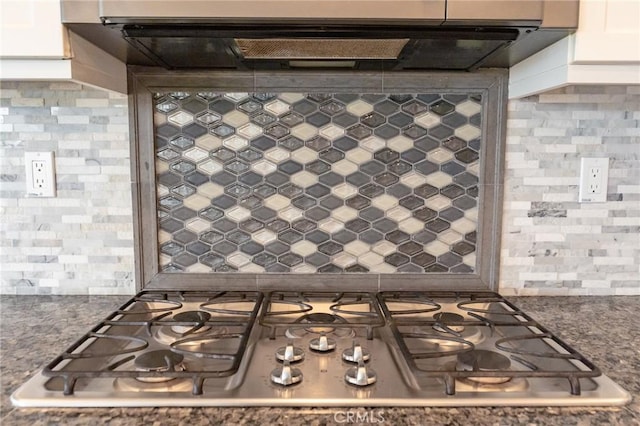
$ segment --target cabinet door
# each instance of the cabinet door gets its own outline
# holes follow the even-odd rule
[[[7,58],[62,58],[69,57],[68,46],[66,40],[66,32],[61,22],[60,0],[0,0],[0,57]]]
[[[640,63],[640,0],[582,0],[580,6],[580,24],[575,37],[574,63],[578,64],[601,63]]]

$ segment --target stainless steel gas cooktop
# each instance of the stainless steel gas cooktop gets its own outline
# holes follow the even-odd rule
[[[630,401],[630,395],[604,375],[591,362],[497,293],[440,291],[371,293],[361,292],[225,291],[143,291],[83,336],[12,395],[15,406],[80,407],[109,406],[587,406],[622,405]]]

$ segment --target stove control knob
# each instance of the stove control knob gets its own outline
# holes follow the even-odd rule
[[[336,347],[336,342],[333,338],[328,338],[323,333],[319,338],[315,338],[310,341],[309,345],[312,350],[320,352],[328,352],[334,350]]]
[[[271,382],[284,386],[292,385],[298,383],[302,381],[302,372],[297,368],[291,367],[289,361],[284,361],[282,366],[275,368],[271,373]]]
[[[345,380],[350,384],[357,386],[367,386],[372,384],[376,382],[377,378],[377,374],[374,370],[370,368],[365,366],[364,361],[359,361],[357,366],[352,367],[348,369],[345,375]]]
[[[363,361],[365,362],[369,360],[371,356],[369,351],[365,348],[364,348],[359,344],[354,341],[351,348],[348,348],[343,351],[342,356],[343,359],[348,362],[359,363],[357,362]]]
[[[301,348],[295,347],[292,342],[288,342],[286,346],[278,348],[275,355],[277,360],[282,361],[296,362],[304,359],[304,352]]]

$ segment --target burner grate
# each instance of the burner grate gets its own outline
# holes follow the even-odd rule
[[[569,392],[573,395],[581,395],[580,379],[600,376],[601,372],[594,364],[500,295],[492,292],[461,292],[425,291],[408,294],[404,292],[382,292],[377,295],[384,315],[388,318],[391,331],[409,369],[424,377],[440,379],[444,383],[445,391],[449,396],[455,394],[456,379],[484,379],[489,380],[523,378],[566,378],[569,384]],[[475,351],[488,351],[517,362],[506,369],[489,370],[480,368],[459,369],[455,360],[468,358]],[[483,331],[484,340],[474,343],[464,339],[454,328],[478,327]],[[416,327],[430,328],[433,332],[415,332]],[[427,359],[441,361],[423,363]]]
[[[263,301],[263,307],[259,319],[260,324],[270,329],[269,338],[274,339],[279,328],[308,330],[329,328],[341,329],[365,328],[368,340],[372,339],[374,328],[385,326],[385,320],[374,293],[362,292],[295,292],[278,291],[267,293]]]
[[[142,291],[96,326],[44,368],[43,375],[63,380],[63,395],[72,395],[77,382],[82,379],[93,378],[126,378],[152,381],[161,377],[169,379],[177,378],[192,380],[192,394],[201,395],[205,379],[229,377],[237,372],[244,353],[263,298],[262,293],[237,291],[221,292],[189,291]],[[136,360],[145,357],[149,349],[156,349],[152,334],[155,327],[184,327],[185,332],[179,333],[176,341],[169,346],[171,352],[182,357],[202,360],[194,370],[144,371],[135,368]],[[194,335],[195,331],[205,327],[215,330],[229,330],[225,333],[205,332]],[[188,305],[205,313],[193,318],[193,309],[186,310]],[[223,342],[207,350],[206,342]],[[196,349],[189,346],[197,342]]]

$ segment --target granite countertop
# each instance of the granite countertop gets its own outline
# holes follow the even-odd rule
[[[130,297],[118,296],[3,296],[0,300],[0,375],[2,391],[0,422],[7,425],[54,425],[103,424],[126,425],[153,424],[163,425],[178,424],[202,425],[219,424],[319,425],[344,423],[345,411],[364,412],[364,408],[169,408],[38,409],[12,408],[9,395],[41,367]],[[385,408],[375,410],[388,425],[554,425],[640,425],[640,318],[637,314],[640,307],[640,297],[515,297],[507,298],[593,361],[602,371],[633,394],[633,400],[626,407],[590,408]]]

